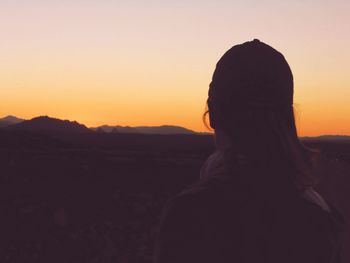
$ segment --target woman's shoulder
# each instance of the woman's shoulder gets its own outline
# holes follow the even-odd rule
[[[184,210],[189,209],[193,211],[194,210],[199,208],[203,205],[208,203],[211,198],[213,190],[211,186],[202,182],[203,181],[198,181],[188,186],[170,199],[168,201],[166,205],[166,210]]]
[[[331,213],[331,209],[329,204],[326,201],[317,191],[312,188],[309,188],[301,192],[300,196],[306,200],[307,201],[316,205],[323,210],[327,212]]]
[[[203,179],[196,182],[190,185],[185,188],[180,192],[167,201],[164,209],[164,213],[168,215],[169,214],[175,215],[176,214],[182,215],[186,215],[187,218],[191,216],[194,217],[200,217],[204,214],[210,213],[214,210],[219,209],[218,205],[222,208],[224,208],[224,203],[227,202],[227,195],[232,195],[235,191],[228,185],[231,183],[229,179],[225,178],[214,178]]]
[[[312,188],[309,188],[300,193],[300,198],[303,204],[303,210],[308,212],[308,214],[315,215],[315,221],[322,221],[324,227],[327,226],[331,227],[335,231],[343,231],[345,223],[344,219],[342,215],[338,209],[330,202],[325,199],[322,195]]]
[[[344,221],[337,209],[328,202],[318,193],[314,189],[309,189],[298,194],[291,199],[287,200],[285,204],[274,208],[270,214],[269,233],[269,241],[273,248],[272,255],[277,258],[282,258],[289,253],[287,247],[294,247],[294,253],[291,262],[331,262],[329,259],[339,257],[341,248],[341,242],[344,230]],[[301,258],[305,261],[300,261]]]
[[[233,196],[239,194],[240,189],[239,189],[238,185],[232,177],[233,176],[214,176],[202,179],[201,179],[185,188],[173,198],[173,202],[186,203],[195,203],[197,204],[205,202],[207,205],[209,201],[219,203],[217,202],[223,201],[229,196]]]

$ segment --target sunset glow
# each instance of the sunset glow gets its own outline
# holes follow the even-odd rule
[[[76,120],[90,127],[104,124],[117,125],[179,125],[198,131],[206,131],[202,120],[209,83],[216,63],[226,50],[234,45],[257,38],[282,52],[291,66],[295,81],[295,105],[300,135],[342,134],[350,135],[350,36],[348,32],[350,25],[350,1],[301,1],[199,1],[195,0],[179,1],[113,1],[71,0],[51,1],[35,0],[29,1],[5,0],[0,2],[0,48],[1,52],[0,69],[0,118],[9,114],[26,119],[41,115],[45,115],[65,119]]]

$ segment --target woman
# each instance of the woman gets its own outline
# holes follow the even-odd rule
[[[216,152],[207,159],[201,170],[201,179],[168,202],[163,215],[155,253],[155,263],[215,262],[220,263],[255,263],[259,262],[274,263],[329,263],[340,262],[341,235],[343,222],[339,213],[313,189],[317,180],[311,172],[317,153],[305,147],[298,139],[293,112],[293,76],[288,64],[282,54],[257,39],[233,47],[224,54],[217,64],[210,86],[207,101],[210,125],[215,131]]]

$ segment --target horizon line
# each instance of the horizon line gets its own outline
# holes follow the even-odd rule
[[[89,129],[95,129],[104,126],[117,127],[115,126],[124,127],[129,127],[133,128],[142,127],[156,127],[167,126],[178,127],[186,129],[195,133],[203,133],[214,134],[214,130],[206,130],[200,131],[188,128],[184,126],[180,125],[170,124],[148,125],[136,125],[134,126],[117,124],[113,125],[109,124],[105,124],[94,126],[89,126],[83,123],[76,120],[72,120],[64,118],[60,118],[47,115],[39,115],[28,119],[19,117],[11,114],[9,114],[2,117],[0,117],[0,120],[9,117],[20,119],[24,121],[28,121],[37,118],[42,117],[46,117],[54,119],[62,120],[63,121],[76,122],[83,125]],[[302,138],[311,138],[327,136],[342,137],[350,137],[350,133],[348,134],[335,134],[325,133],[327,134],[311,135],[302,135],[297,137]]]

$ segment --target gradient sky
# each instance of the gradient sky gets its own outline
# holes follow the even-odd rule
[[[79,121],[89,126],[104,124],[119,125],[152,125],[171,124],[184,126],[199,131],[205,130],[201,118],[204,108],[209,83],[216,63],[223,53],[233,45],[257,38],[282,52],[291,66],[295,80],[295,98],[299,135],[350,134],[350,1],[299,0],[289,1],[249,1],[206,1],[184,0],[171,1],[67,0],[0,0],[0,117],[10,114],[25,118],[43,115]]]

